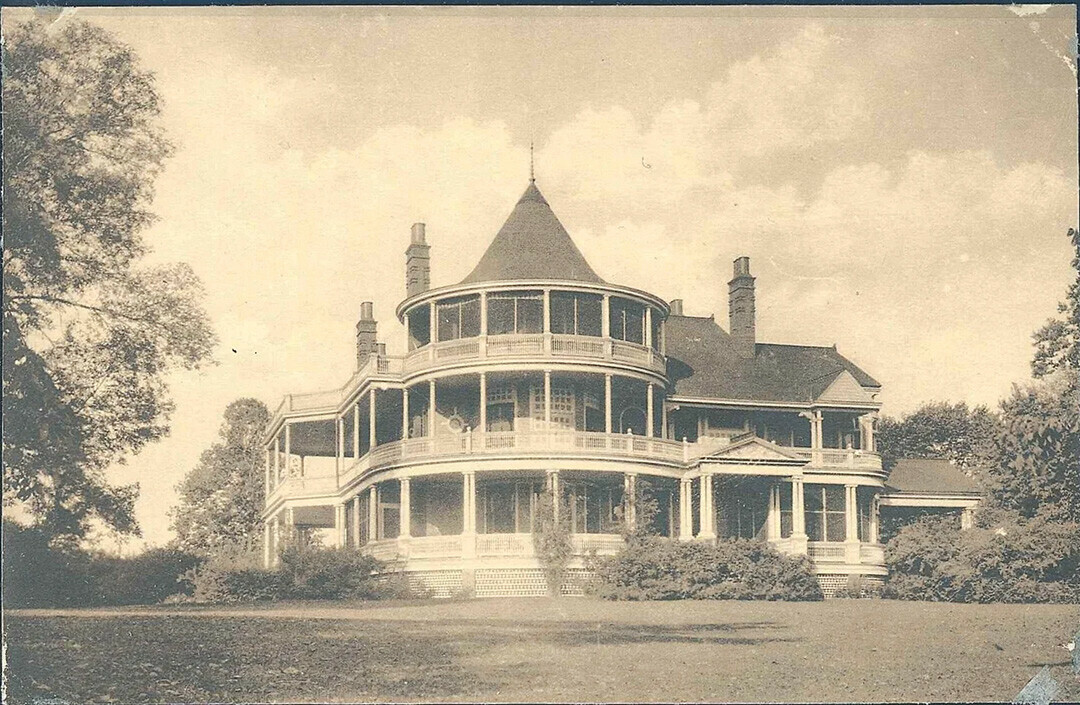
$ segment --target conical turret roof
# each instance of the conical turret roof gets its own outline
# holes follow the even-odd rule
[[[603,280],[595,273],[556,216],[533,181],[529,184],[508,218],[474,269],[460,284],[464,285],[493,281],[528,280],[576,281],[603,284]]]

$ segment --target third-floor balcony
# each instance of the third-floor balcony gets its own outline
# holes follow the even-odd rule
[[[535,359],[557,359],[569,361],[603,361],[627,364],[664,374],[666,362],[661,353],[647,346],[621,340],[591,336],[535,333],[485,336],[445,341],[426,345],[410,352],[405,358],[404,369],[407,374],[456,363],[470,363],[484,360]]]

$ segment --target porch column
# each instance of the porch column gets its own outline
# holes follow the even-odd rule
[[[687,478],[680,478],[679,527],[679,539],[685,541],[692,539],[692,494],[691,479]]]
[[[604,294],[602,298],[602,331],[601,335],[605,342],[605,350],[610,351],[610,346],[607,341],[610,337],[610,294]]]
[[[553,501],[553,510],[555,521],[558,522],[560,517],[560,501],[561,490],[559,480],[559,472],[556,470],[547,472],[548,485],[552,493]]]
[[[358,460],[360,456],[360,423],[359,419],[360,403],[358,399],[353,408],[353,425],[352,434],[353,456],[354,460]]]
[[[646,402],[647,420],[646,437],[654,437],[654,386],[651,382],[647,383],[646,392]]]
[[[804,493],[804,484],[802,475],[792,476],[791,484],[792,490],[792,552],[797,553],[807,554],[807,538],[805,524]]]
[[[400,486],[400,520],[399,538],[410,538],[411,534],[411,521],[410,482],[410,478],[402,478],[399,480]]]
[[[779,484],[774,483],[769,486],[769,496],[767,520],[767,539],[773,541],[779,540],[782,534],[781,527],[780,488]]]
[[[605,431],[608,435],[612,433],[612,374],[605,374]],[[608,299],[605,295],[605,301]]]
[[[347,540],[346,537],[347,533],[346,520],[346,507],[344,503],[335,504],[335,528],[336,536],[335,547],[340,548],[345,548]]]
[[[864,433],[861,445],[863,450],[872,452],[876,452],[874,432],[874,427],[877,415],[876,413],[871,413],[863,415],[864,423],[863,422]]]
[[[551,370],[544,370],[544,413],[545,429],[550,429],[551,425]]]
[[[403,386],[403,402],[402,407],[403,411],[402,416],[402,439],[404,440],[409,438],[409,423],[410,419],[409,412],[409,390],[408,386]]]
[[[647,305],[646,304],[644,315],[644,339],[646,347],[652,349],[652,307]]]
[[[269,448],[267,448],[264,453],[265,457],[264,468],[264,498],[269,496],[272,490],[271,483],[271,452]]]
[[[337,473],[340,474],[344,467],[345,449],[345,421],[343,416],[336,419],[337,453],[337,461],[336,463]]]
[[[632,532],[636,527],[636,485],[637,473],[624,473],[624,480],[625,516],[625,522],[628,529]]]
[[[845,496],[846,540],[846,559],[848,563],[860,563],[860,542],[858,534],[859,525],[858,518],[857,493],[857,485],[845,485],[846,492]]]
[[[869,542],[875,544],[880,543],[880,500],[879,495],[875,493],[871,501],[870,508],[870,531]]]
[[[438,340],[438,322],[436,304],[434,300],[429,303],[429,337],[430,341],[429,346],[429,359],[434,360],[434,348]]]
[[[668,411],[666,403],[663,399],[661,402],[661,438],[665,439],[669,438],[668,421]]]
[[[812,450],[811,457],[811,464],[815,466],[821,466],[823,462],[823,455],[821,451],[823,447],[823,413],[819,410],[812,411],[811,426],[812,430],[811,437],[811,446]]]
[[[378,523],[378,516],[379,514],[377,484],[372,484],[369,490],[369,503],[367,520],[369,525],[368,533],[369,541],[375,541],[383,537],[379,536]]]
[[[550,316],[551,307],[550,306],[550,289],[543,289],[542,293],[543,301],[543,324],[542,328],[543,336],[543,349],[545,354],[550,355],[552,350]]]
[[[353,527],[354,527],[353,538],[353,547],[357,549],[361,548],[361,532],[360,528],[362,519],[361,514],[361,507],[360,496],[356,495],[352,501]]]
[[[487,429],[487,377],[485,372],[479,372],[479,430],[481,434],[486,433]]]
[[[377,393],[376,388],[371,387],[369,394],[369,427],[368,431],[369,435],[369,452],[375,448],[377,444],[376,407]]]
[[[285,470],[286,476],[291,477],[292,475],[291,450],[291,426],[286,422],[285,429],[285,447],[284,451],[285,455]]]
[[[713,508],[713,479],[711,474],[702,474],[699,481],[700,495],[699,505],[700,521],[699,539],[711,540],[716,538],[715,529],[715,514]]]
[[[434,438],[436,434],[436,422],[437,418],[436,409],[436,383],[434,379],[429,380],[429,425],[430,429],[427,435]]]
[[[271,550],[272,532],[271,521],[269,520],[264,521],[263,542],[263,566],[267,569],[271,568],[271,559],[272,555]]]
[[[291,541],[295,539],[295,513],[293,507],[288,507],[285,512],[285,531],[287,540]]]
[[[481,291],[479,296],[480,310],[480,323],[478,347],[478,356],[481,358],[486,358],[488,325],[487,300],[487,291]]]
[[[475,472],[465,472],[461,475],[463,479],[462,524],[462,549],[463,557],[469,558],[475,556],[476,550],[476,515]]]
[[[273,451],[274,455],[274,464],[273,468],[275,480],[275,484],[279,483],[282,477],[281,458],[280,436],[275,435]]]

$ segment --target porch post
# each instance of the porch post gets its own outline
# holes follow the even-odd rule
[[[361,533],[360,529],[362,517],[361,516],[361,508],[360,495],[356,495],[352,501],[353,525],[354,529],[353,536],[353,547],[357,549],[361,548]]]
[[[767,539],[773,541],[781,539],[780,511],[780,486],[775,483],[769,485],[767,523]]]
[[[402,426],[402,439],[404,440],[409,438],[409,424],[410,420],[409,409],[409,390],[408,386],[403,386],[403,402],[402,407],[403,411]]]
[[[628,530],[633,531],[636,527],[636,485],[637,473],[624,473],[625,520]]]
[[[402,478],[399,480],[400,486],[400,510],[399,515],[400,519],[399,538],[409,539],[411,535],[411,517],[410,478]]]
[[[275,435],[273,451],[274,455],[274,464],[273,469],[275,481],[275,484],[279,483],[282,477],[281,468],[281,456],[282,454],[280,444],[280,435]]]
[[[481,359],[486,357],[488,324],[487,301],[487,291],[481,291],[479,295],[480,313],[480,324],[478,346],[478,355]]]
[[[661,438],[665,439],[669,438],[668,419],[668,412],[666,400],[661,399]]]
[[[699,510],[700,516],[700,530],[697,538],[709,540],[716,538],[715,529],[715,517],[713,497],[713,479],[711,474],[705,473],[700,476],[700,493]]]
[[[870,531],[869,542],[875,544],[880,543],[880,500],[879,495],[875,493],[871,501],[870,508]]]
[[[437,418],[436,409],[436,383],[434,379],[429,380],[429,423],[430,429],[427,435],[434,439],[436,433],[436,422]]]
[[[823,447],[823,413],[819,410],[812,411],[812,434],[811,445],[812,449],[811,458],[811,464],[815,466],[821,466],[823,462],[823,455],[821,451]]]
[[[285,429],[285,465],[286,463],[285,472],[287,477],[292,477],[291,448],[291,426],[286,422]]]
[[[551,425],[551,370],[544,370],[544,412],[545,430],[550,429]]]
[[[340,474],[344,467],[345,447],[345,421],[343,416],[336,419],[337,453],[337,460],[336,464],[337,472],[340,476]]]
[[[264,453],[265,457],[264,478],[264,498],[269,496],[272,490],[271,483],[271,452],[269,448],[267,448]]]
[[[692,539],[692,494],[691,479],[685,477],[680,479],[679,526],[679,539],[685,541]]]
[[[462,549],[463,557],[468,558],[474,557],[476,552],[476,544],[475,473],[467,471],[462,474],[463,482],[462,487],[463,491],[462,512]]]
[[[647,385],[646,393],[647,395],[646,401],[647,417],[647,422],[646,437],[654,437],[654,386],[650,381]]]
[[[482,435],[487,432],[487,381],[486,372],[480,371],[479,376],[479,430]],[[481,439],[481,443],[485,442]]]
[[[612,375],[608,373],[605,376],[605,431],[608,435],[612,433]],[[608,299],[605,295],[605,301]]]
[[[550,298],[551,290],[546,288],[542,290],[543,302],[543,324],[542,328],[543,336],[543,350],[546,355],[550,355],[552,351],[552,340],[550,320]]]
[[[808,539],[806,534],[804,500],[804,484],[802,475],[794,475],[791,480],[792,494],[792,553],[807,554],[807,543]]]
[[[340,548],[346,547],[347,538],[346,513],[346,507],[344,503],[339,503],[335,505],[335,524],[336,536],[335,547]]]
[[[377,443],[376,408],[376,399],[377,389],[371,386],[369,400],[369,452],[375,448]]]
[[[845,486],[846,493],[845,497],[846,539],[846,560],[850,563],[860,563],[860,542],[858,534],[859,525],[858,518],[857,493],[857,486],[850,484]]]
[[[561,490],[559,480],[559,473],[556,469],[547,473],[548,483],[552,493],[553,499],[553,510],[555,521],[558,522],[560,518],[560,504]]]
[[[377,484],[372,484],[369,490],[369,500],[368,515],[367,519],[369,526],[368,532],[369,542],[373,542],[382,538],[379,534],[378,525],[378,520],[379,514]]]
[[[610,294],[604,294],[602,298],[602,331],[601,336],[605,342],[605,350],[610,351],[610,345],[608,344],[608,340],[611,336],[610,329]]]
[[[650,349],[652,349],[652,307],[647,305],[645,306],[644,325],[644,336],[645,346]]]

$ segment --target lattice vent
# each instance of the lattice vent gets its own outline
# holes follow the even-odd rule
[[[517,596],[543,596],[547,594],[547,584],[542,569],[477,569],[475,575],[475,596],[480,597]]]
[[[817,578],[825,599],[834,598],[840,592],[846,592],[854,586],[859,586],[859,597],[874,597],[879,596],[885,581],[879,576],[818,575]]]
[[[410,587],[414,590],[428,593],[433,598],[448,598],[461,592],[463,588],[462,570],[430,570],[428,571],[414,571],[406,574]]]

